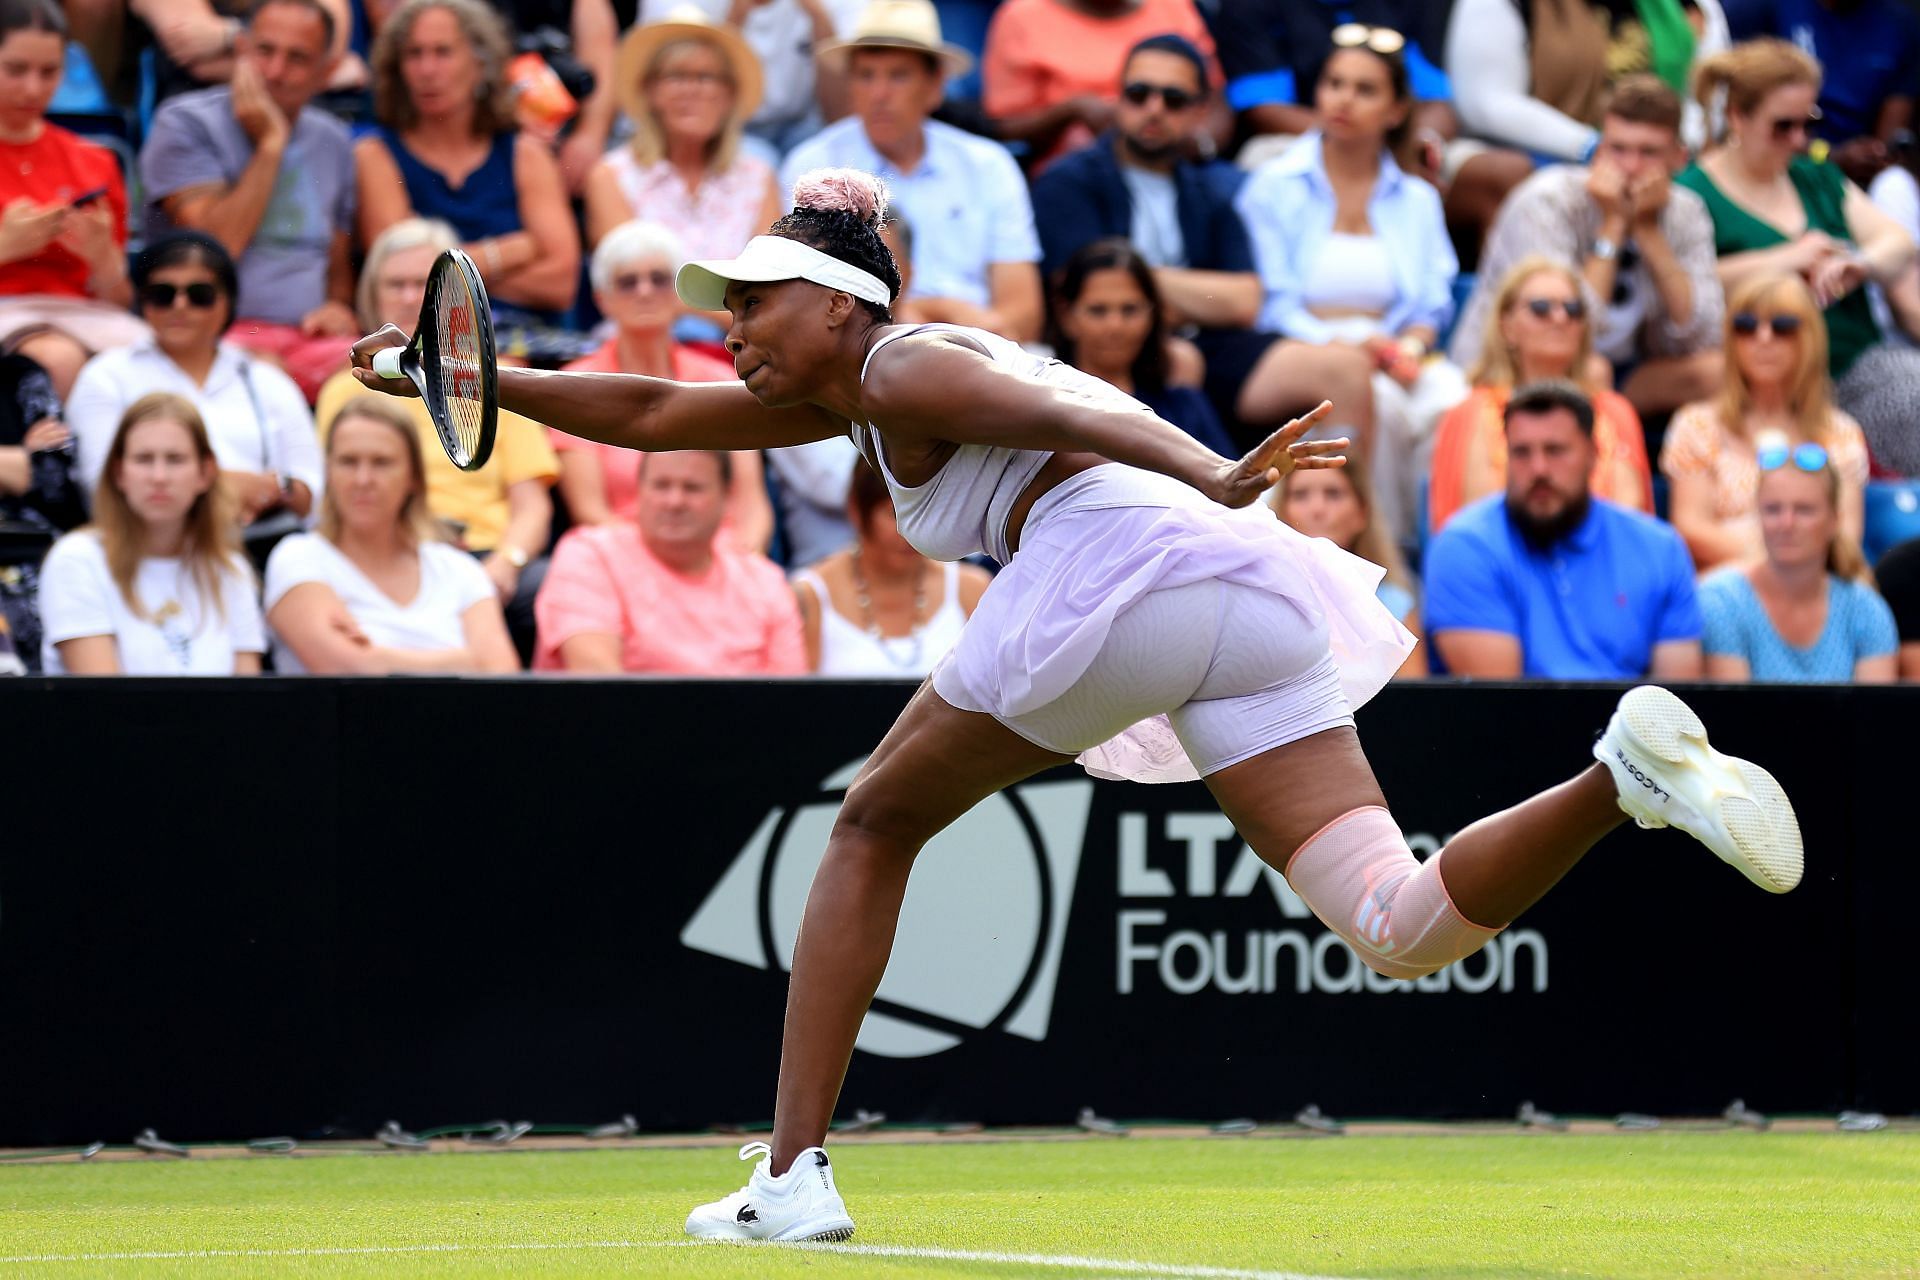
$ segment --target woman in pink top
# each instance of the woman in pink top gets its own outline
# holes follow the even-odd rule
[[[741,132],[760,102],[762,79],[758,59],[735,30],[709,23],[690,11],[686,17],[632,27],[623,40],[615,78],[623,107],[636,129],[628,145],[610,153],[588,174],[585,199],[588,242],[595,245],[616,226],[635,218],[664,224],[677,233],[695,257],[732,256],[756,231],[780,215],[781,204],[774,174],[765,161],[740,153]]]
[[[612,230],[595,250],[590,269],[596,304],[617,330],[600,348],[565,366],[566,371],[636,374],[685,382],[732,381],[736,376],[730,362],[673,339],[672,324],[685,310],[673,290],[673,276],[687,257],[676,234],[657,224],[633,221]],[[634,515],[639,453],[553,430],[550,437],[560,460],[559,488],[572,522],[579,526],[631,521]],[[738,550],[764,552],[772,539],[774,519],[758,451],[737,449],[733,454],[727,504],[721,534]]]
[[[1625,819],[1686,830],[1766,889],[1787,891],[1802,875],[1800,832],[1784,793],[1763,769],[1707,750],[1704,726],[1676,696],[1649,685],[1627,692],[1586,768],[1566,783],[1471,825],[1422,865],[1409,850],[1363,754],[1351,715],[1402,663],[1415,642],[1373,595],[1382,571],[1249,507],[1292,469],[1338,466],[1345,441],[1302,440],[1330,404],[1286,425],[1237,462],[1222,458],[1113,387],[981,329],[893,324],[900,275],[878,234],[886,195],[872,174],[828,169],[800,179],[792,212],[734,260],[688,264],[677,283],[691,305],[729,311],[727,343],[745,387],[500,369],[502,405],[591,437],[651,450],[794,446],[849,432],[890,489],[902,534],[925,556],[951,561],[989,549],[1004,563],[956,643],[846,789],[794,943],[774,1130],[745,1189],[693,1210],[686,1231],[708,1239],[846,1240],[855,1230],[822,1147],[857,1035],[888,962],[910,873],[921,848],[960,816],[1004,788],[1076,758],[1130,777],[1201,777],[1237,832],[1372,969],[1397,979],[1432,973],[1482,948]],[[400,395],[412,388],[372,373],[373,354],[408,340],[390,327],[355,344],[356,378]],[[1461,794],[1480,785],[1465,768]]]

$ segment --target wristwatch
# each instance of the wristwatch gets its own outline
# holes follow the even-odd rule
[[[529,561],[528,553],[523,549],[513,544],[503,544],[498,550],[511,566],[517,570],[524,570]]]
[[[1591,256],[1602,261],[1613,261],[1618,257],[1619,247],[1615,242],[1604,237],[1596,237],[1591,246],[1590,251]]]

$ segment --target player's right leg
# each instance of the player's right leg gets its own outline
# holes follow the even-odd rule
[[[930,680],[919,690],[849,787],[807,900],[795,948],[783,1039],[773,1141],[742,1147],[742,1158],[762,1157],[742,1190],[692,1211],[685,1228],[691,1236],[738,1240],[845,1240],[854,1230],[823,1145],[859,1028],[885,970],[912,864],[926,842],[990,794],[1043,770],[1072,760],[1027,740],[985,714],[957,709],[937,695]]]

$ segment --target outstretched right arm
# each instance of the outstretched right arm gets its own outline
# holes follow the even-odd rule
[[[647,451],[780,448],[845,434],[847,424],[813,405],[776,409],[765,407],[739,383],[684,383],[633,375],[553,372],[503,366],[497,371],[501,408],[576,436],[624,448]],[[417,395],[409,379],[385,379],[370,369],[374,352],[406,345],[407,336],[391,325],[357,341],[352,354],[355,377],[368,388],[390,394]]]

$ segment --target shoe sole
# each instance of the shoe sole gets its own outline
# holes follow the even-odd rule
[[[1783,789],[1768,771],[1749,761],[1713,750],[1700,718],[1677,696],[1658,686],[1642,686],[1629,691],[1618,704],[1622,727],[1638,748],[1650,758],[1665,762],[1680,781],[1688,783],[1686,799],[1695,811],[1719,829],[1690,832],[1756,884],[1772,893],[1785,893],[1799,884],[1805,867],[1802,840],[1794,810]]]
[[[822,1227],[802,1228],[792,1234],[784,1233],[768,1237],[759,1236],[733,1224],[714,1224],[713,1229],[697,1229],[689,1223],[685,1234],[696,1239],[739,1242],[800,1243],[842,1243],[851,1239],[856,1229],[851,1220],[842,1218],[836,1223]]]

